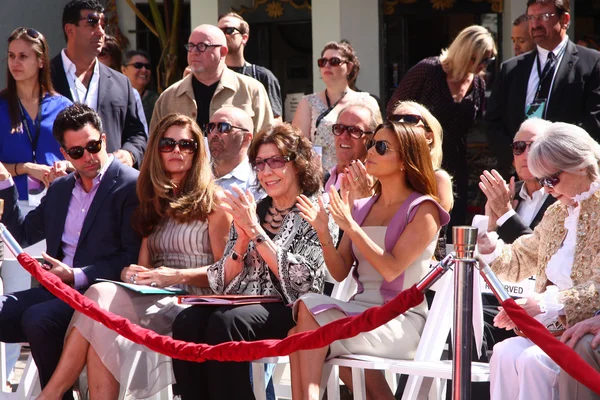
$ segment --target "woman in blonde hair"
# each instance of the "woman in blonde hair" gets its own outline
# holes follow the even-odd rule
[[[462,30],[448,48],[442,51],[440,56],[424,59],[407,72],[388,104],[387,115],[392,115],[398,100],[413,100],[425,106],[440,123],[443,129],[443,150],[444,158],[442,165],[454,179],[456,183],[456,201],[452,213],[452,225],[463,224],[466,217],[468,182],[466,156],[466,135],[474,120],[482,112],[485,95],[485,82],[482,76],[488,65],[494,62],[497,52],[494,40],[490,32],[484,27],[473,25]]]
[[[121,279],[128,284],[149,286],[158,288],[176,286],[193,294],[212,293],[208,286],[207,267],[222,258],[232,219],[220,206],[219,189],[214,182],[201,130],[193,119],[176,113],[165,116],[150,137],[137,184],[137,192],[140,204],[133,218],[133,225],[143,238],[138,263],[123,269]],[[63,352],[56,370],[39,399],[59,399],[74,383],[86,365],[91,398],[118,399],[127,391],[135,398],[148,398],[174,382],[171,359],[132,342],[80,313],[75,312],[66,336]],[[122,316],[139,325],[164,335],[170,335],[172,322],[182,309],[175,296],[162,294],[158,295],[140,294],[109,282],[92,285],[85,294],[105,309]]]

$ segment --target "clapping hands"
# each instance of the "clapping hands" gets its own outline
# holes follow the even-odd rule
[[[516,207],[517,201],[514,200],[515,194],[515,178],[512,176],[508,185],[501,175],[495,169],[490,172],[486,170],[480,177],[480,181],[479,186],[487,198],[486,206],[486,215],[488,215],[493,223],[489,225],[495,225],[495,221],[500,217]],[[487,229],[492,230],[493,226],[491,226]]]

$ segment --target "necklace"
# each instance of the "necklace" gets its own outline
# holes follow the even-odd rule
[[[267,211],[267,215],[265,217],[265,221],[273,230],[277,231],[281,226],[285,216],[294,208],[294,206],[281,210],[273,205],[271,205]]]

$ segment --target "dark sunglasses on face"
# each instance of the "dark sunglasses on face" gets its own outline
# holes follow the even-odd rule
[[[548,187],[552,188],[556,186],[560,181],[559,175],[563,172],[562,171],[554,174],[548,177],[543,177],[538,179],[539,184],[543,187]]]
[[[208,48],[215,47],[220,47],[223,45],[217,44],[212,44],[202,43],[203,42],[196,44],[192,43],[188,43],[184,45],[184,48],[189,52],[193,52],[194,48],[200,53],[205,52]]]
[[[206,136],[214,131],[216,127],[218,133],[229,133],[234,129],[238,129],[245,132],[248,132],[249,130],[241,127],[235,126],[229,123],[225,122],[221,122],[217,123],[209,123],[204,125],[204,129],[203,130]]]
[[[92,12],[92,13],[87,14],[87,16],[81,17],[80,16],[79,21],[81,21],[85,20],[90,26],[94,27],[99,24],[102,28],[104,30],[109,26],[105,23],[104,15],[96,12]]]
[[[492,56],[493,57],[483,58],[479,64],[479,65],[483,65],[487,66],[495,62],[496,58]],[[474,58],[473,56],[472,61],[475,62],[476,60],[475,56]]]
[[[355,126],[349,126],[341,124],[333,124],[332,127],[332,132],[335,136],[339,136],[343,134],[346,130],[350,136],[357,139],[361,138],[365,134],[372,134],[373,132],[368,131],[364,131],[359,128]]]
[[[182,139],[178,141],[171,138],[164,138],[164,137],[160,139],[158,147],[159,151],[165,153],[174,151],[176,146],[179,146],[180,151],[183,153],[194,153],[198,147],[198,143],[193,139]]]
[[[406,123],[412,125],[418,125],[420,121],[423,125],[423,126],[427,131],[431,131],[431,129],[424,119],[420,115],[412,114],[394,114],[388,117],[388,121],[395,123]]]
[[[398,152],[400,151],[392,149],[391,149],[387,143],[388,142],[378,140],[370,139],[366,142],[365,146],[367,151],[369,151],[374,146],[376,151],[379,155],[384,156],[387,151]]]
[[[136,69],[139,69],[146,68],[147,70],[151,70],[151,66],[152,67],[150,63],[136,62],[128,64],[125,66],[132,66]]]
[[[328,64],[328,62],[331,67],[336,67],[348,62],[345,60],[343,60],[338,57],[334,57],[328,58],[322,57],[324,58],[318,58],[317,63],[320,68],[324,68]]]
[[[285,164],[292,159],[288,156],[275,156],[264,159],[258,159],[254,162],[254,166],[253,166],[256,171],[262,171],[265,169],[265,165],[268,165],[270,169],[279,169],[285,166]]]
[[[524,153],[528,147],[530,147],[533,142],[531,141],[516,141],[511,144],[512,151],[514,155],[520,155]]]
[[[233,27],[225,27],[220,29],[227,35],[231,35],[235,34],[236,31],[240,33],[241,35],[241,31],[237,28]]]
[[[105,57],[109,55],[108,48],[104,47],[103,47],[100,52],[98,56],[101,57]]]
[[[91,154],[97,154],[102,148],[103,141],[100,139],[98,140],[89,141],[84,147],[80,146],[76,146],[69,149],[65,149],[65,152],[74,160],[80,159],[84,155],[84,151],[87,150]]]

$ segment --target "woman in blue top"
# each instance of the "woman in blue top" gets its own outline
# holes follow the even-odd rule
[[[0,160],[6,167],[13,177],[21,200],[28,200],[28,175],[32,183],[32,187],[39,186],[42,190],[44,184],[48,184],[48,174],[55,162],[61,162],[60,170],[69,168],[60,151],[60,146],[52,134],[53,123],[58,113],[71,104],[70,100],[54,92],[51,80],[49,48],[44,36],[34,29],[21,27],[13,31],[8,40],[7,69],[7,87],[0,92]]]

